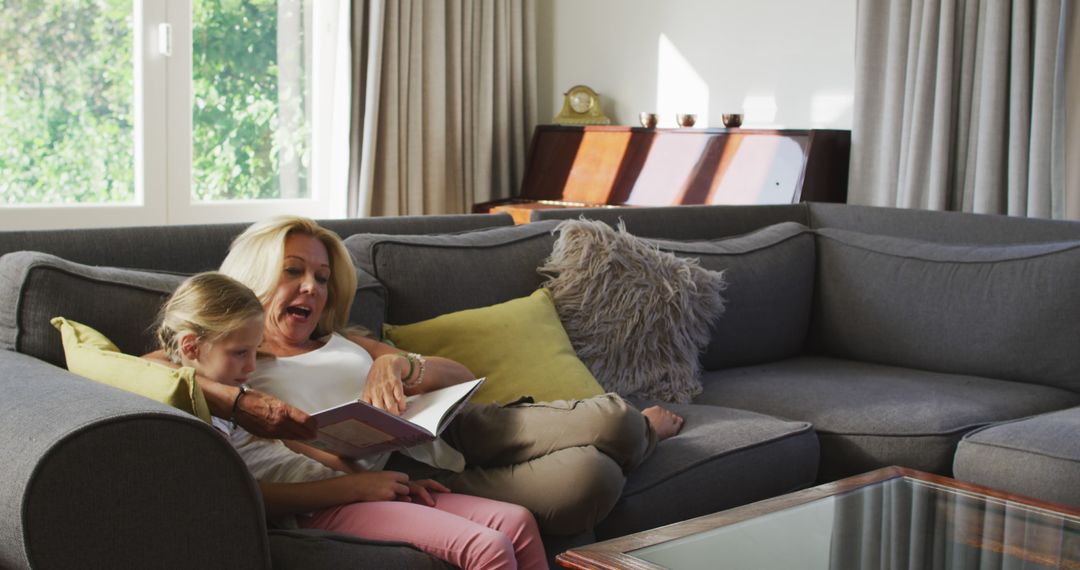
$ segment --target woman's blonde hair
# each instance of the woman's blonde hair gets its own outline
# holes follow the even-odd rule
[[[327,250],[331,270],[327,302],[314,334],[319,337],[335,332],[345,332],[357,283],[356,272],[352,261],[339,236],[310,219],[296,216],[279,216],[256,223],[249,227],[232,242],[229,252],[219,270],[251,288],[264,305],[269,302],[279,282],[284,258],[285,242],[289,235],[298,234],[311,236],[320,241]]]
[[[185,280],[165,303],[159,314],[157,336],[161,347],[171,361],[180,364],[179,338],[186,333],[194,333],[198,339],[212,342],[241,328],[251,319],[263,316],[264,312],[262,305],[251,289],[236,280],[217,272],[207,272],[195,275]]]

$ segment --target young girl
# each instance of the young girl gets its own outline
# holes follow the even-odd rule
[[[214,425],[228,437],[259,483],[268,517],[276,518],[295,516],[297,526],[335,531],[371,539],[409,542],[425,552],[465,569],[482,568],[546,568],[546,557],[534,518],[527,510],[517,505],[454,493],[433,480],[410,481],[406,474],[388,471],[355,471],[350,465],[328,454],[318,461],[290,450],[279,440],[260,440],[229,422],[214,417]],[[165,354],[176,364],[193,367],[201,375],[215,382],[243,385],[256,367],[256,352],[262,341],[264,321],[263,307],[249,288],[220,273],[202,273],[185,281],[162,308],[158,336]]]

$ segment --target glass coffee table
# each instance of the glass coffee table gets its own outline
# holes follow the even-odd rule
[[[890,467],[768,500],[631,535],[570,550],[556,557],[559,563],[567,568],[588,569],[782,569],[846,570],[853,569],[1032,569],[1055,568],[1080,570],[1080,511],[904,468]]]

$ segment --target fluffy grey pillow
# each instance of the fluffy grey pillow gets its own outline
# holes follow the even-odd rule
[[[623,395],[685,403],[701,392],[699,355],[709,343],[711,325],[724,310],[724,301],[720,294],[726,285],[723,273],[702,268],[695,259],[680,258],[628,233],[621,223],[617,231],[601,221],[565,220],[553,230],[558,234],[552,254],[538,270],[549,278],[545,285],[551,292],[565,329],[578,354],[605,389]]]

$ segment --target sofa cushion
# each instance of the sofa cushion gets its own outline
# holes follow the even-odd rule
[[[50,321],[60,334],[69,371],[95,381],[146,397],[192,414],[210,424],[210,414],[202,391],[195,379],[195,370],[189,367],[173,369],[151,361],[123,353],[106,337],[90,327],[63,317],[56,317]]]
[[[1080,469],[1080,406],[1068,409],[986,427],[967,434],[960,442],[954,460],[954,474],[957,479],[1070,506],[1080,509],[1080,485],[1077,480]]]
[[[818,231],[818,273],[811,335],[820,351],[832,356],[936,371],[1006,379],[1080,391],[1080,359],[1075,358],[1076,347],[1080,345],[1080,241],[1004,246],[968,246],[939,244],[825,228]]]
[[[751,412],[716,406],[663,404],[686,419],[680,434],[657,445],[652,455],[629,475],[621,497],[611,513],[596,528],[597,539],[608,539],[715,512],[790,492],[811,485],[815,479],[819,453],[818,442],[811,425],[803,421],[788,421]],[[656,402],[634,401],[641,408]]]
[[[704,378],[705,391],[694,402],[728,406],[813,423],[821,443],[820,480],[831,480],[889,465],[899,465],[942,474],[950,474],[955,446],[963,434],[987,424],[1080,404],[1080,394],[1050,387],[971,376],[937,373],[833,358],[801,357],[773,363],[709,372]]]
[[[663,250],[685,257],[696,257],[704,268],[719,271],[723,269],[728,285],[723,294],[727,301],[725,313],[716,321],[709,344],[701,360],[705,369],[712,370],[772,361],[793,357],[802,352],[810,320],[815,270],[815,247],[813,234],[805,226],[787,221],[740,236],[710,241],[684,242],[652,240]]]
[[[680,258],[628,233],[621,227],[614,229],[602,222],[586,220],[566,220],[556,228],[558,236],[551,255],[538,270],[549,277],[544,286],[550,290],[560,317],[575,350],[606,390],[624,395],[687,403],[701,391],[699,355],[710,340],[710,329],[724,309],[721,293],[725,285],[723,273],[702,268],[696,259]]]
[[[0,257],[0,348],[22,352],[59,366],[64,366],[65,360],[59,336],[50,323],[51,318],[62,315],[92,327],[111,339],[122,352],[130,354],[144,354],[156,348],[152,327],[161,304],[183,280],[184,276],[122,269],[87,266],[67,261],[51,255],[34,252],[15,252]]]
[[[386,289],[386,323],[406,324],[465,309],[488,306],[529,295],[540,286],[541,278],[535,269],[550,252],[555,237],[551,233],[557,221],[453,234],[400,236],[376,234],[359,234],[350,237],[344,241],[357,266],[379,280]]]
[[[487,307],[466,310],[439,316],[429,320],[400,326],[388,325],[386,337],[399,347],[406,350],[449,358],[463,364],[476,375],[487,379],[471,400],[478,403],[509,403],[528,395],[539,401],[588,398],[604,393],[599,384],[575,353],[560,321],[549,292],[545,289],[537,289],[532,295]]]

